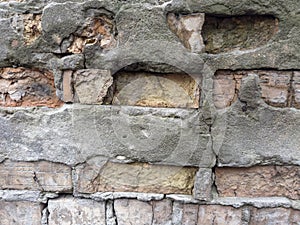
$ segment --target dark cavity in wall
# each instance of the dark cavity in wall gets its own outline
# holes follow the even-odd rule
[[[278,19],[272,16],[266,15],[251,15],[227,17],[215,16],[209,15],[205,15],[205,21],[202,30],[202,35],[204,40],[205,48],[206,53],[216,54],[236,50],[242,50],[253,49],[263,45],[267,44],[278,31]]]

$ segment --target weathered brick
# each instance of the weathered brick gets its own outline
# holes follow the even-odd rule
[[[52,74],[48,71],[44,70],[30,69],[20,67],[18,68],[0,68],[0,106],[39,106],[58,107],[63,103],[56,97],[56,90],[54,86],[54,79]]]
[[[38,203],[21,201],[11,202],[0,201],[0,224],[5,225],[39,225],[41,224],[42,210],[43,209],[42,205]]]
[[[245,168],[216,168],[216,183],[218,192],[221,197],[231,197],[235,196],[240,197],[265,197],[280,196],[287,197],[293,199],[300,199],[300,167],[294,166],[255,166],[257,167]]]
[[[244,75],[246,77],[246,73],[242,71],[238,72],[225,71],[221,70],[215,74],[213,86],[213,93],[214,103],[216,107],[216,108],[221,109],[225,108],[233,104],[237,99],[239,90],[240,90],[241,85],[241,81]]]
[[[172,225],[172,201],[168,199],[165,199],[161,201],[154,201],[152,202],[153,208],[153,225]]]
[[[73,71],[69,70],[68,71],[64,71],[63,76],[63,101],[66,102],[73,102],[74,98],[73,84],[73,80],[72,75],[73,75]]]
[[[174,32],[183,43],[185,47],[189,49],[193,52],[201,53],[205,48],[201,34],[202,27],[204,22],[204,15],[203,13],[199,13],[187,15],[175,15],[174,13],[170,13],[169,15],[168,13],[167,19],[170,29]]]
[[[256,208],[251,210],[251,216],[249,225],[269,225],[274,224],[294,225],[299,224],[300,220],[300,211],[291,209],[279,208],[268,208],[256,209]]]
[[[112,104],[119,105],[130,105],[154,107],[188,108],[199,108],[199,99],[200,93],[199,84],[190,76],[186,74],[158,74],[154,75],[150,73],[134,73],[122,72],[115,75],[115,86]]]
[[[48,204],[49,216],[48,223],[49,225],[66,224],[74,225],[93,224],[97,224],[102,225],[106,224],[105,219],[105,202],[97,202],[93,200],[81,199],[77,199],[69,197],[62,198],[53,200],[49,200]]]
[[[163,193],[165,194],[170,193],[191,194],[194,183],[194,178],[197,168],[191,167],[162,166],[143,163],[134,163],[130,164],[112,163],[110,162],[102,166],[92,165],[87,165],[77,168],[78,178],[78,191],[84,193],[89,193],[109,191],[119,191],[140,192]]]
[[[205,224],[222,225],[241,225],[242,223],[242,210],[240,209],[236,209],[232,207],[228,206],[214,205],[201,205],[199,206],[198,219],[198,223],[196,224]]]
[[[202,29],[202,33],[205,45],[206,52],[215,54],[225,52],[236,50],[241,50],[255,48],[261,46],[265,44],[277,33],[278,29],[278,20],[270,16],[243,16],[223,17],[219,17],[207,15],[205,17],[205,22]]]
[[[274,106],[281,107],[285,107],[289,105],[288,101],[290,82],[292,74],[291,72],[277,71],[267,71],[265,72],[261,71],[259,72],[260,78],[260,85],[262,89],[262,97],[267,104]]]
[[[256,74],[260,79],[261,94],[261,98],[268,104],[275,107],[292,107],[291,100],[294,91],[290,89],[290,84],[292,76],[292,72],[288,71],[262,70],[246,70],[236,71],[224,70],[220,70],[216,72],[214,79],[213,91],[214,103],[217,109],[221,109],[225,108],[233,104],[237,100],[241,86],[242,79],[246,77],[251,74]],[[297,83],[295,80],[293,87],[295,90],[295,101],[294,106],[298,107],[296,102],[297,90]],[[295,77],[296,81],[297,79],[296,75]]]
[[[2,177],[0,180],[0,189],[32,190],[38,190],[58,192],[69,192],[72,190],[71,171],[69,167],[62,164],[48,162],[44,161],[38,162],[18,162],[6,161],[0,165],[0,176]]]
[[[114,205],[118,225],[126,225],[139,224],[150,225],[152,224],[153,216],[152,205],[150,204],[151,203],[134,200],[122,199],[117,199],[119,200],[115,200]]]
[[[76,93],[80,103],[85,104],[100,104],[102,103],[104,98],[107,94],[108,89],[112,85],[113,81],[110,71],[106,70],[90,69],[86,69],[82,70],[78,70],[73,74],[74,76],[74,90]]]

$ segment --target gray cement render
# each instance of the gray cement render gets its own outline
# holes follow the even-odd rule
[[[246,83],[256,82],[254,78],[244,82],[242,90],[244,97],[224,111],[218,111],[214,108],[212,100],[212,81],[215,71],[219,69],[260,69],[269,68],[281,70],[300,70],[300,36],[299,1],[288,0],[239,1],[239,5],[225,0],[184,1],[180,0],[166,1],[74,1],[39,1],[0,3],[0,67],[19,66],[41,68],[45,67],[54,72],[58,96],[61,96],[62,69],[108,69],[115,72],[133,63],[150,61],[174,66],[190,74],[199,82],[203,77],[201,102],[205,105],[199,110],[167,109],[159,109],[132,107],[90,106],[67,105],[59,109],[33,108],[29,109],[13,108],[0,108],[0,161],[5,159],[33,161],[43,159],[73,165],[83,162],[95,156],[103,156],[110,159],[119,156],[135,161],[179,165],[190,165],[204,167],[213,167],[217,157],[219,166],[249,166],[257,164],[291,164],[300,165],[300,111],[295,109],[280,109],[268,106],[259,99],[253,98],[252,93],[258,91]],[[217,54],[195,54],[184,48],[176,36],[166,26],[166,16],[167,12],[188,13],[204,13],[212,15],[273,15],[279,19],[279,32],[265,45],[255,49]],[[105,51],[95,46],[88,47],[83,54],[65,56],[61,41],[74,33],[87,16],[105,14],[115,18],[117,31],[125,33],[124,38],[119,40],[116,48]],[[23,41],[22,32],[22,23],[18,17],[23,13],[42,13],[42,36],[31,46],[11,47],[12,40]],[[243,111],[245,104],[251,107]],[[138,7],[139,13],[132,14]]]

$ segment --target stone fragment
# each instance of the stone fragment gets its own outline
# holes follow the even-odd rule
[[[202,27],[204,22],[204,15],[203,13],[199,13],[187,15],[175,15],[174,13],[170,13],[169,15],[168,13],[167,19],[170,29],[174,32],[183,43],[185,47],[191,50],[192,52],[199,53],[203,52],[205,47],[203,41],[201,34]]]
[[[160,74],[154,75],[150,73],[133,73],[123,72],[116,75],[115,81],[114,94],[112,104],[117,105],[131,105],[153,107],[185,108],[199,108],[199,103],[200,91],[199,84],[192,77],[186,74]]]
[[[97,224],[102,225],[106,224],[105,217],[106,217],[105,206],[105,202],[97,202],[93,200],[82,199],[78,199],[70,197],[65,197],[48,201],[48,206],[49,215],[48,222],[49,225],[56,225],[60,224],[62,225],[67,224],[74,225],[93,224]]]
[[[267,208],[257,209],[255,208],[251,210],[251,216],[249,225],[256,225],[277,224],[294,225],[299,224],[300,218],[300,211],[291,209],[279,208]]]
[[[109,18],[105,15],[93,18],[88,18],[82,26],[74,35],[72,44],[68,47],[68,52],[75,53],[80,53],[84,51],[85,46],[92,45],[98,45],[103,49],[109,49],[115,46],[116,45],[116,41],[114,35],[114,25],[112,19]]]
[[[130,225],[135,224],[152,225],[153,215],[153,211],[151,203],[134,200],[123,199],[119,199],[114,201],[114,207],[117,219],[117,224],[120,225]]]
[[[288,98],[289,94],[290,82],[292,74],[292,72],[274,71],[267,71],[265,72],[261,71],[259,72],[260,78],[260,85],[262,89],[262,97],[265,102],[270,105],[277,107],[285,107],[289,106]]]
[[[37,162],[20,162],[6,161],[0,165],[0,176],[2,177],[0,180],[0,189],[32,190],[50,191],[57,192],[69,192],[72,190],[71,171],[70,167],[61,164],[43,161]]]
[[[4,225],[22,225],[26,224],[31,225],[41,225],[42,213],[43,208],[41,204],[32,202],[20,201],[12,202],[0,201],[0,223]]]
[[[80,103],[85,104],[99,104],[103,103],[103,100],[106,95],[109,88],[112,84],[113,83],[113,79],[110,73],[111,72],[107,70],[89,69],[85,69],[83,70],[77,70],[74,74],[74,89],[78,97]]]
[[[205,15],[205,22],[202,29],[202,33],[205,45],[205,51],[209,53],[216,54],[236,50],[243,50],[256,48],[260,46],[264,45],[277,33],[278,29],[278,20],[271,16],[243,16],[223,17],[211,16]]]
[[[204,224],[223,225],[241,225],[242,223],[242,210],[233,208],[234,207],[215,205],[201,205],[199,206],[198,217],[198,223],[196,224]]]
[[[24,27],[23,35],[25,40],[25,44],[27,45],[31,45],[33,42],[39,38],[42,32],[41,21],[41,14],[25,14],[23,19]]]
[[[19,106],[40,106],[57,107],[62,104],[56,95],[56,90],[54,86],[53,74],[48,71],[44,70],[30,69],[19,67],[17,68],[0,68],[0,106],[12,107]]]
[[[300,167],[294,166],[257,166],[250,168],[216,168],[216,183],[218,192],[221,197],[271,197],[273,196],[284,197],[300,200]]]
[[[187,167],[165,166],[153,165],[145,163],[136,163],[128,164],[112,163],[110,162],[102,166],[87,164],[83,167],[77,168],[78,178],[78,191],[84,193],[90,193],[112,191],[143,192],[158,193],[162,194],[174,193],[191,194],[194,183],[194,178],[197,168],[193,167]],[[115,174],[112,177],[111,174]]]
[[[168,199],[165,199],[161,201],[152,201],[153,211],[153,225],[172,225],[172,201]]]
[[[245,98],[246,94],[243,99],[249,101],[247,104],[235,104],[223,114],[217,116],[212,129],[213,133],[214,147],[214,151],[218,153],[218,166],[243,167],[247,167],[255,165],[273,165],[292,164],[299,165],[300,153],[299,149],[300,131],[300,112],[297,110],[280,110],[260,104],[260,99],[253,96],[257,95],[256,89],[248,89],[248,99]],[[250,105],[255,108],[252,111],[248,110]],[[252,102],[250,97],[254,98]]]
[[[213,176],[212,169],[208,168],[199,168],[196,175],[195,180],[194,188],[193,192],[194,198],[198,200],[202,200],[206,201],[210,200],[211,196],[212,187],[213,183]]]
[[[201,111],[182,109],[143,108],[139,107],[125,106],[120,107],[115,106],[91,105],[71,104],[55,110],[40,108],[35,109],[19,108],[0,108],[0,144],[1,148],[0,155],[0,161],[8,158],[19,161],[32,161],[45,160],[59,162],[70,165],[80,164],[96,155],[100,155],[106,158],[115,158],[123,155],[129,161],[142,161],[152,163],[185,166],[192,166],[213,167],[215,162],[215,156],[210,147],[210,139],[208,125],[204,123]]]
[[[300,109],[300,72],[296,71],[294,72],[293,81],[294,96],[293,107],[294,107],[298,109]]]

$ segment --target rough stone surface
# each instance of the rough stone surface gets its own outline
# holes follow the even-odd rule
[[[293,82],[294,96],[293,106],[298,109],[300,109],[300,72],[294,72]]]
[[[265,225],[278,224],[295,225],[299,224],[300,219],[300,215],[299,211],[291,210],[292,209],[276,208],[268,208],[264,209],[252,209],[250,221],[249,225]]]
[[[205,47],[203,41],[201,34],[202,27],[204,22],[204,14],[202,13],[193,14],[185,15],[177,15],[173,13],[169,13],[171,14],[168,14],[167,19],[170,29],[174,32],[183,43],[185,47],[189,49],[193,52],[199,53],[203,52]]]
[[[232,207],[221,206],[217,205],[210,205],[204,206],[206,205],[201,205],[200,207],[199,205],[198,220],[198,224],[207,224],[220,225],[227,224],[234,225],[238,225],[242,224],[242,210],[240,209],[236,209]]]
[[[77,199],[69,197],[66,197],[53,200],[49,200],[48,207],[49,213],[49,217],[48,224],[53,225],[62,224],[60,225],[69,224],[75,225],[92,224],[105,224],[105,202],[98,202],[91,200],[81,199]]]
[[[216,53],[232,51],[233,50],[239,50],[255,48],[265,44],[275,35],[278,30],[278,20],[270,16],[243,16],[225,17],[205,16],[205,21],[202,32],[203,38],[206,45],[205,48],[206,52],[216,54]]]
[[[42,205],[38,203],[26,202],[25,201],[11,202],[0,201],[0,218],[1,224],[6,225],[22,225],[26,224],[35,225],[40,225],[41,223],[42,209]]]
[[[176,109],[161,109],[133,107],[101,106],[90,106],[70,105],[56,110],[42,109],[1,109],[0,144],[2,150],[0,154],[0,160],[7,158],[14,160],[46,160],[68,164],[76,164],[98,155],[109,158],[115,158],[119,156],[124,156],[126,160],[145,161],[155,163],[184,166],[196,166],[200,164],[211,168],[214,164],[214,155],[210,146],[210,135],[208,135],[208,126],[204,123],[201,113],[192,110]]]
[[[299,0],[243,0],[237,1],[215,0],[99,0],[58,0],[22,1],[0,0],[0,69],[12,69],[29,68],[40,73],[51,70],[51,78],[42,84],[51,84],[50,93],[69,103],[60,108],[50,109],[47,104],[26,105],[22,103],[27,94],[20,101],[0,108],[0,160],[2,164],[11,161],[42,161],[66,164],[73,167],[73,185],[78,185],[76,170],[96,161],[97,168],[105,168],[107,161],[126,164],[155,164],[161,166],[196,167],[204,170],[224,166],[235,166],[241,169],[254,165],[278,165],[291,166],[300,165],[299,140],[300,115],[299,108],[300,35]],[[8,218],[20,218],[21,224],[30,224],[32,219],[23,223],[22,218],[30,215],[31,205],[45,203],[39,213],[38,224],[46,225],[49,216],[52,224],[97,224],[116,225],[115,199],[122,200],[123,223],[152,224],[155,220],[163,224],[282,224],[297,224],[300,206],[299,200],[292,200],[285,197],[227,197],[218,198],[215,183],[211,191],[212,200],[196,200],[196,193],[208,193],[209,189],[204,186],[212,180],[209,171],[200,183],[195,182],[194,195],[165,195],[161,193],[104,192],[89,194],[76,192],[72,194],[23,190],[0,190],[1,202],[14,203],[28,201],[25,206],[8,208],[0,206],[1,210],[9,210]],[[75,79],[69,79],[79,70],[108,70],[113,75],[121,71],[154,75],[187,74],[195,80],[201,91],[196,109],[153,108],[140,106],[88,106],[83,104],[100,104],[99,102],[83,103],[74,91]],[[98,91],[87,90],[93,84],[85,81],[86,86],[81,88],[83,94],[94,99],[98,98]],[[68,204],[63,201],[60,208],[48,215],[48,207],[68,196]],[[12,85],[20,87],[31,77],[17,78]],[[6,97],[17,99],[23,95],[4,92]],[[99,169],[84,172],[88,176],[98,176]],[[284,184],[294,190],[296,177]],[[166,219],[156,214],[160,209],[165,211]],[[1,218],[0,223],[17,224],[6,220]],[[113,97],[109,91],[102,101]],[[6,81],[2,81],[0,86],[5,89]],[[175,89],[173,98],[181,93]],[[65,73],[70,71],[71,75],[66,79]],[[136,92],[143,88],[142,84],[136,88]],[[54,213],[61,222],[54,221]],[[98,215],[104,215],[98,223]],[[72,101],[81,103],[71,105]],[[25,212],[17,213],[26,208]]]
[[[242,80],[241,88],[239,94],[239,100],[231,108],[224,112],[220,112],[217,116],[212,128],[214,150],[218,155],[218,161],[219,165],[234,166],[249,166],[257,164],[263,164],[274,165],[282,163],[299,165],[300,154],[299,151],[300,130],[299,125],[300,112],[290,109],[283,110],[269,107],[262,103],[261,94],[259,86],[259,77],[255,74],[250,74]]]
[[[167,194],[172,193],[191,194],[194,183],[194,177],[197,170],[196,168],[166,166],[162,166],[138,163],[131,164],[111,163],[107,163],[104,165],[99,165],[91,164],[78,169],[78,186],[77,191],[84,193],[88,193],[112,191],[119,191],[161,193]]]
[[[124,72],[115,75],[114,98],[113,96],[112,104],[117,105],[131,105],[153,107],[189,108],[199,108],[199,101],[200,91],[199,87],[200,83],[198,83],[190,76],[186,74],[162,74],[140,73],[128,73]]]
[[[52,192],[70,192],[72,189],[71,168],[61,164],[54,163],[42,161],[43,162],[20,162],[4,161],[0,166],[0,175],[2,178],[0,181],[0,188],[3,189],[29,190],[54,191]]]
[[[152,223],[153,217],[152,206],[150,203],[138,201],[137,200],[119,199],[120,200],[115,200],[114,204],[115,214],[116,212],[117,224],[120,225],[125,225],[138,224],[151,225]]]
[[[197,224],[198,218],[198,214],[199,206],[195,204],[184,204],[183,209],[182,223],[180,224],[192,225]]]
[[[159,201],[154,201],[152,202],[153,208],[153,225],[172,225],[172,203],[170,200],[166,199],[165,200]]]
[[[78,98],[80,103],[85,104],[100,104],[102,103],[104,98],[107,94],[108,88],[112,85],[113,81],[113,79],[109,71],[105,70],[89,69],[85,70],[79,70],[74,73],[74,90],[77,95]]]
[[[195,180],[193,194],[194,198],[198,200],[206,200],[204,201],[210,200],[211,196],[211,193],[214,179],[212,169],[203,168],[199,168],[195,177]]]
[[[258,167],[246,168],[216,168],[216,183],[218,192],[221,197],[264,197],[280,196],[287,197],[293,199],[300,199],[300,168],[295,166],[256,166]]]
[[[53,79],[53,75],[48,71],[42,71],[35,69],[29,69],[20,67],[18,68],[0,68],[0,106],[40,106],[57,107],[61,105],[61,103],[56,95],[55,90]]]

